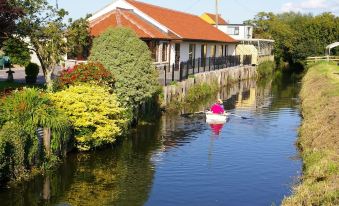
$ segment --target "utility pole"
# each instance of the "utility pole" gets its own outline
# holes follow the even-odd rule
[[[58,0],[56,0],[56,9],[58,9]]]
[[[215,4],[216,14],[216,20],[215,18],[216,24],[216,28],[218,28],[218,22],[219,18],[218,9],[219,5],[218,7],[218,1],[220,0],[215,0]]]

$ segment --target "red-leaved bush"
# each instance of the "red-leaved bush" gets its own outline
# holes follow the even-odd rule
[[[70,69],[62,71],[60,76],[59,79],[59,84],[62,86],[72,85],[76,83],[83,82],[87,82],[99,84],[112,85],[114,84],[114,79],[113,75],[110,70],[106,69],[101,63],[95,62],[89,62],[89,63],[77,65]]]

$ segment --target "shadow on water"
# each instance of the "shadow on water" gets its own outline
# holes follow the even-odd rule
[[[293,146],[296,136],[296,130],[285,132],[286,128],[279,128],[280,123],[285,127],[297,127],[299,123],[298,106],[298,80],[277,72],[275,79],[267,79],[263,81],[248,80],[222,88],[217,97],[225,100],[224,105],[226,109],[238,114],[254,117],[251,121],[232,118],[226,124],[213,126],[206,125],[204,115],[195,115],[187,117],[164,115],[152,124],[139,126],[113,148],[108,148],[104,150],[78,154],[70,154],[59,168],[45,176],[39,175],[32,180],[15,187],[0,191],[0,197],[1,205],[143,205],[198,205],[222,205],[226,203],[234,205],[240,205],[250,203],[257,205],[269,204],[273,202],[279,204],[284,195],[288,195],[290,186],[282,185],[291,183],[291,176],[296,175],[300,164],[291,163],[287,155],[296,153]],[[203,110],[209,107],[216,97],[214,97],[192,107],[197,111]],[[278,166],[287,167],[281,174],[274,174],[283,169]],[[288,124],[289,118],[292,119],[293,125]],[[278,115],[283,116],[283,120],[278,119]],[[281,132],[280,137],[274,134]],[[292,137],[284,139],[286,135]],[[282,155],[275,152],[282,151]],[[287,168],[292,164],[292,169]],[[283,163],[274,164],[279,161]]]

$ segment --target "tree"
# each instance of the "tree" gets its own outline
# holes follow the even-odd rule
[[[6,56],[9,56],[12,64],[17,64],[22,66],[26,66],[30,61],[31,57],[30,56],[30,51],[28,47],[28,44],[21,40],[22,39],[12,38],[8,38],[3,44],[3,51],[4,51]]]
[[[0,49],[3,41],[10,37],[13,32],[14,31],[16,26],[15,21],[24,14],[21,8],[17,6],[15,0],[0,0]]]
[[[89,25],[88,18],[91,16],[89,15],[88,14],[86,18],[81,18],[72,22],[72,19],[70,19],[70,24],[67,29],[66,35],[68,47],[68,57],[72,58],[81,59],[86,59],[88,56],[89,52],[89,48],[91,44],[92,40],[91,36],[89,32]]]
[[[324,55],[324,50],[327,45],[336,41],[339,39],[339,18],[329,13],[324,13],[320,15],[314,16],[310,14],[305,14],[290,12],[279,14],[260,12],[251,20],[247,21],[255,26],[254,33],[254,38],[271,38],[275,40],[275,57],[278,62],[282,60],[291,64],[301,64],[309,56]]]
[[[68,13],[62,9],[59,10],[48,4],[47,0],[37,0],[33,1],[17,0],[18,3],[24,11],[24,16],[22,16],[18,22],[17,37],[23,39],[29,39],[31,49],[36,53],[42,68],[45,78],[48,90],[52,90],[53,83],[51,78],[55,67],[59,64],[66,52],[65,28],[66,26],[63,21],[64,16]]]
[[[114,29],[109,29],[97,38],[94,39],[90,57],[88,58],[91,60],[100,62],[107,68],[111,70],[116,79],[115,90],[120,100],[125,107],[131,108],[134,113],[135,117],[138,111],[138,107],[154,95],[158,89],[158,74],[153,64],[150,52],[146,44],[137,37],[133,30],[126,28],[119,27]]]

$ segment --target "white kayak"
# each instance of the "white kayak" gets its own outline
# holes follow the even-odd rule
[[[226,123],[228,116],[228,114],[227,113],[221,114],[216,114],[209,111],[207,112],[206,113],[206,122],[210,124],[222,123]]]

